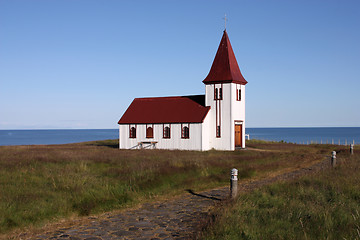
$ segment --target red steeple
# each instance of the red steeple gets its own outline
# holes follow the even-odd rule
[[[237,83],[245,85],[247,82],[242,75],[237,62],[231,45],[226,31],[225,29],[218,49],[214,60],[209,73],[207,77],[203,81],[204,84],[225,83]]]

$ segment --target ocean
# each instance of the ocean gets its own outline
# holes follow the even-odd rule
[[[61,144],[81,142],[100,140],[113,139],[117,139],[119,135],[118,133],[118,129],[72,129],[66,130],[61,129],[57,130],[0,130],[0,146],[7,145],[30,145],[53,144]]]
[[[342,144],[342,145],[351,143],[360,144],[360,127],[326,127],[318,128],[246,128],[246,134],[249,134],[250,139],[254,139],[274,141],[281,141],[302,144],[319,143]],[[0,146],[9,145],[28,145],[51,144],[62,144],[89,141],[112,139],[118,139],[118,129],[88,129],[64,130],[0,130]]]
[[[332,144],[347,145],[351,143],[360,144],[360,127],[309,127],[305,128],[247,128],[245,133],[249,134],[250,139],[254,139],[274,141],[283,141],[285,142],[302,144],[319,143],[325,144],[327,143]]]

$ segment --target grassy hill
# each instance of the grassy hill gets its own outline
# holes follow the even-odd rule
[[[293,181],[276,183],[249,193],[241,194],[237,199],[218,211],[213,212],[213,221],[204,229],[201,239],[360,239],[360,154],[349,155],[346,149],[338,153],[337,160],[338,164],[336,168],[329,168],[318,173],[303,177]]]
[[[169,198],[185,193],[186,188],[196,191],[229,185],[230,169],[234,167],[238,168],[240,181],[248,181],[272,176],[314,164],[320,161],[333,150],[334,146],[324,145],[315,145],[301,146],[293,144],[252,141],[247,142],[250,149],[232,152],[214,151],[201,152],[193,151],[144,150],[117,150],[117,140],[109,140],[74,144],[54,145],[20,146],[0,146],[0,234],[6,234],[12,231],[29,227],[40,227],[47,223],[63,219],[121,209],[145,202]]]

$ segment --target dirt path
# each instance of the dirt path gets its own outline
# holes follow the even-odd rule
[[[17,236],[17,238],[24,239],[63,239],[86,240],[129,239],[191,239],[197,231],[198,232],[204,221],[208,217],[210,208],[224,200],[228,199],[229,193],[228,187],[225,187],[195,194],[192,190],[187,190],[188,194],[172,200],[168,200],[160,203],[150,203],[142,205],[139,209],[126,210],[118,214],[110,213],[102,215],[99,218],[89,217],[87,223],[79,225],[75,224],[73,226],[50,231],[44,233],[36,236],[30,236],[25,234]],[[318,171],[329,166],[328,160],[323,161],[308,168],[301,169],[274,177],[247,183],[239,184],[240,193],[245,191],[249,191],[276,181],[284,180],[288,180],[299,177],[308,173]]]

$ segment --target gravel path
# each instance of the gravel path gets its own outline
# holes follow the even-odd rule
[[[93,217],[89,217],[87,223],[80,225],[76,224],[70,227],[50,231],[34,237],[29,237],[25,235],[19,237],[23,239],[62,239],[85,240],[129,239],[191,239],[200,228],[209,214],[209,209],[229,197],[229,187],[221,188],[199,193],[195,193],[191,190],[187,190],[188,194],[179,197],[175,199],[165,201],[158,203],[148,203],[143,205],[137,209],[126,210],[118,214],[111,213],[105,214],[98,218]],[[292,172],[279,175],[275,177],[256,181],[244,184],[239,184],[239,192],[249,191],[276,181],[284,180],[288,180],[299,177],[308,173],[320,170],[329,166],[329,161],[325,160],[308,168],[300,169]]]

